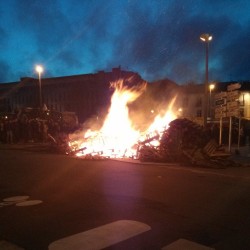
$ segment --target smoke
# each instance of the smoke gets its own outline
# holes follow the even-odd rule
[[[175,99],[174,105],[172,109],[176,113],[179,107],[180,107],[178,103],[179,101],[178,97],[180,96],[179,86],[171,81],[167,80],[161,80],[156,82],[147,84],[147,88],[143,94],[134,102],[129,105],[129,111],[130,117],[134,124],[136,129],[143,131],[147,129],[148,127],[154,120],[157,115],[164,115],[169,106],[173,99]]]

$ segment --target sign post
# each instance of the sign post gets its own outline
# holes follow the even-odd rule
[[[238,102],[239,96],[239,89],[241,88],[241,84],[239,83],[234,83],[236,84],[231,84],[227,86],[227,117],[229,117],[229,142],[228,149],[230,153],[231,151],[232,132],[232,117],[239,117],[239,125],[238,142],[238,146],[239,148],[240,132],[240,123],[239,104],[239,100]]]
[[[240,147],[240,143],[241,131],[241,117],[239,117],[239,121],[238,134],[238,151]]]
[[[222,125],[224,116],[229,118],[229,145],[228,149],[230,153],[231,152],[232,132],[232,117],[238,117],[239,119],[239,126],[238,143],[238,147],[239,149],[240,139],[240,128],[241,124],[239,108],[239,98],[240,94],[239,89],[241,88],[241,84],[239,83],[235,83],[227,86],[227,91],[223,92],[221,92],[215,95],[215,118],[220,119],[220,126],[219,141],[219,145],[223,144],[222,143]]]
[[[227,92],[221,92],[215,95],[215,118],[220,119],[220,123],[219,138],[219,145],[223,144],[222,143],[222,121],[223,117],[226,117],[226,111],[227,109],[226,104]]]
[[[220,117],[220,126],[219,139],[219,145],[222,145],[222,117]]]

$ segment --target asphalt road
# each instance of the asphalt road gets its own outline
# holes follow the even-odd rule
[[[104,231],[112,230],[113,238],[106,242],[105,249],[162,249],[179,239],[183,239],[216,249],[250,249],[250,168],[226,169],[210,169],[148,164],[147,165],[109,160],[87,160],[61,155],[15,150],[0,150],[0,240],[13,243],[26,250],[64,249],[54,247],[55,243],[66,237],[72,236],[74,241],[80,240],[76,236],[95,238]],[[123,235],[118,228],[124,228]]]

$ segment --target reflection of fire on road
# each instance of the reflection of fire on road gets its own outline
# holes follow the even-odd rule
[[[136,127],[129,115],[129,110],[128,105],[134,102],[146,89],[146,83],[131,87],[125,86],[123,79],[111,84],[115,90],[111,99],[111,106],[102,126],[99,130],[95,130],[90,127],[87,131],[79,131],[70,135],[70,141],[69,145],[72,151],[78,156],[95,156],[95,155],[114,158],[127,157],[136,158],[139,146],[142,142],[157,146],[161,137],[163,130],[167,128],[169,122],[176,118],[173,112],[171,111],[176,98],[172,100],[162,115],[156,115],[152,124],[150,124],[146,130],[142,131]]]

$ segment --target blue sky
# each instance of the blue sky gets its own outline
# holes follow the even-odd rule
[[[200,83],[204,81],[205,67],[205,46],[198,37],[203,33],[209,33],[213,35],[213,39],[209,46],[209,81],[250,80],[250,2],[245,0],[115,0],[9,0],[0,2],[0,83],[17,81],[23,76],[38,77],[34,69],[36,64],[43,64],[45,71],[42,77],[52,77],[90,73],[94,73],[100,70],[110,71],[114,67],[121,66],[122,69],[137,72],[147,81],[151,81],[168,78],[180,84],[191,82]]]

